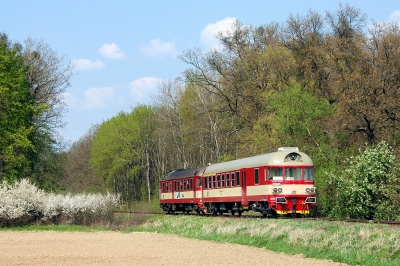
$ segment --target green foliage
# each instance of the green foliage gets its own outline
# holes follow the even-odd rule
[[[91,155],[91,164],[98,177],[102,178],[106,183],[108,188],[112,189],[115,193],[120,193],[123,200],[142,198],[143,194],[142,188],[146,182],[144,171],[149,168],[146,162],[145,157],[148,152],[146,144],[149,141],[152,130],[152,109],[146,106],[138,106],[129,114],[121,112],[116,116],[101,124],[93,140]]]
[[[328,185],[332,190],[332,204],[330,210],[326,209],[330,216],[337,217],[343,217],[365,219],[382,219],[389,220],[400,219],[400,214],[398,206],[398,196],[399,188],[398,166],[395,162],[395,158],[392,148],[385,142],[381,142],[375,146],[367,146],[363,153],[360,149],[359,155],[349,158],[345,170],[338,173],[328,173],[327,180]]]
[[[321,98],[316,95],[307,92],[298,85],[295,85],[281,92],[276,92],[269,97],[269,109],[275,114],[274,121],[274,127],[282,143],[287,146],[300,146],[304,148],[306,146],[319,146],[321,141],[323,140],[323,132],[322,121],[335,112],[334,108],[330,105],[326,99]]]
[[[17,50],[10,50],[5,43],[0,42],[0,176],[10,181],[23,177],[29,171],[30,163],[29,156],[34,150],[32,143],[33,126],[32,117],[35,113],[35,108],[29,93],[27,81],[25,77],[27,69],[24,65],[23,58],[18,54]]]

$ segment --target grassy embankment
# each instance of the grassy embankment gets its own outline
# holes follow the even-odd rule
[[[311,257],[321,259],[327,259],[352,265],[400,265],[400,228],[386,225],[374,224],[359,224],[339,222],[319,221],[310,221],[298,219],[293,220],[283,219],[236,219],[189,216],[175,216],[168,215],[154,217],[139,226],[127,227],[122,231],[128,232],[137,231],[145,231],[179,235],[190,238],[240,244],[257,247],[288,254],[302,254],[306,257]]]

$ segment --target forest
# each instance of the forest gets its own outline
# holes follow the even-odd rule
[[[221,162],[274,151],[283,146],[296,146],[314,160],[319,214],[324,216],[375,219],[399,219],[400,187],[398,159],[400,155],[400,27],[396,23],[370,21],[358,8],[341,3],[336,11],[320,14],[311,10],[306,14],[290,15],[282,25],[274,22],[258,26],[246,25],[237,20],[230,31],[217,34],[221,49],[203,52],[197,47],[182,52],[179,57],[188,67],[179,77],[159,83],[159,92],[149,105],[134,106],[130,112],[120,112],[110,119],[95,125],[77,141],[68,146],[57,135],[55,130],[63,125],[62,118],[65,108],[61,95],[67,89],[74,74],[73,68],[66,58],[58,55],[42,40],[27,39],[24,44],[13,43],[6,34],[0,34],[0,179],[10,182],[27,177],[41,188],[59,193],[100,192],[120,193],[122,202],[127,206],[134,202],[158,200],[158,181],[171,170],[204,166],[209,163]]]

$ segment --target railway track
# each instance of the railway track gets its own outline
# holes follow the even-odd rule
[[[202,217],[219,217],[237,219],[270,219],[268,218],[264,218],[258,215],[253,215],[243,214],[242,216],[226,214],[222,215],[215,216],[210,214],[199,215],[195,213],[184,213],[186,214],[179,213],[167,214],[163,212],[155,212],[133,211],[114,211],[114,213],[135,214],[158,215],[188,215]],[[338,221],[350,223],[357,223],[380,224],[385,224],[393,226],[400,226],[400,221],[396,221],[374,220],[352,219],[332,218],[325,218],[305,217],[301,218],[287,217],[281,217],[277,218],[269,218],[272,219],[297,219],[304,220],[327,221]]]

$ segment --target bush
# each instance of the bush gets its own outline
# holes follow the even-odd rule
[[[364,152],[360,151],[360,155],[347,159],[347,168],[339,173],[328,173],[328,186],[334,188],[333,193],[334,195],[331,209],[329,216],[335,217],[365,219],[396,220],[400,219],[400,214],[396,202],[398,203],[398,195],[400,190],[398,172],[398,167],[395,163],[395,157],[392,149],[386,142],[382,142],[375,146],[367,146]]]
[[[57,224],[62,223],[88,225],[95,223],[99,223],[112,220],[113,210],[118,207],[119,195],[115,195],[108,193],[106,195],[94,194],[59,195],[47,193],[33,185],[29,180],[25,179],[10,185],[4,181],[0,186],[0,226],[24,225],[34,223]]]

